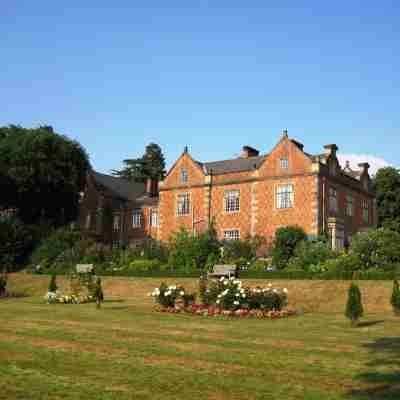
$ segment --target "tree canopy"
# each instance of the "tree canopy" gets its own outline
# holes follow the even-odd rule
[[[379,226],[383,226],[400,232],[400,171],[392,167],[386,167],[379,169],[373,180],[374,188],[376,192],[378,215],[378,222]]]
[[[162,180],[165,176],[166,173],[165,168],[165,159],[159,144],[151,143],[146,146],[145,153],[142,157],[135,159],[129,159],[123,160],[123,168],[120,170],[114,170],[112,171],[114,175],[122,178],[139,182],[145,182],[149,178],[157,180]]]
[[[11,125],[4,127],[0,127],[0,183],[2,189],[0,195],[0,209],[15,208],[19,218],[25,223],[34,223],[45,220],[55,226],[61,225],[75,219],[78,211],[79,193],[85,186],[87,172],[90,167],[87,154],[79,143],[54,132],[50,126],[43,126],[31,129]]]

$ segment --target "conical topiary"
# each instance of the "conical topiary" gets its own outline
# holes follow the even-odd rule
[[[393,308],[393,310],[396,315],[400,315],[400,291],[399,284],[397,280],[394,280],[393,284],[393,288],[391,298],[391,304]]]
[[[49,284],[48,291],[51,292],[56,292],[58,288],[56,281],[56,276],[54,273],[51,277]]]
[[[101,304],[104,300],[104,296],[101,283],[101,279],[99,276],[96,280],[95,286],[93,294],[94,298],[96,302],[96,307],[99,308],[100,308]]]
[[[356,326],[360,317],[363,315],[363,310],[361,294],[359,288],[356,284],[352,282],[349,288],[345,314],[347,318],[351,319],[351,325]]]

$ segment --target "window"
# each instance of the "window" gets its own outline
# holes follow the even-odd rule
[[[240,211],[240,191],[238,190],[232,190],[228,191],[225,191],[224,196],[224,211],[228,213],[232,212],[236,212]]]
[[[287,185],[280,185],[277,187],[276,200],[276,205],[278,209],[292,208],[293,206],[293,198],[294,192],[292,183]]]
[[[191,207],[190,202],[190,195],[189,193],[185,193],[183,194],[179,194],[177,197],[177,215],[180,216],[189,215]]]
[[[334,188],[329,188],[329,210],[334,213],[338,212],[337,211],[337,190]]]
[[[91,215],[89,212],[86,217],[86,219],[85,223],[86,229],[90,229],[91,225]]]
[[[354,210],[353,197],[351,194],[347,194],[346,197],[346,207],[345,212],[346,210],[346,216],[350,216],[350,217],[354,215]]]
[[[362,214],[364,223],[369,223],[369,204],[368,200],[362,200]]]
[[[224,239],[227,240],[239,240],[240,238],[240,232],[238,229],[235,229],[231,230],[224,230]]]
[[[283,169],[288,169],[289,165],[289,163],[288,158],[285,157],[280,159],[280,168]]]
[[[151,209],[150,212],[150,226],[153,227],[158,227],[159,225],[159,218],[158,209]]]
[[[135,228],[143,226],[142,225],[142,213],[141,209],[134,209],[133,212],[132,222],[132,226]]]
[[[188,173],[186,169],[182,169],[180,173],[180,182],[184,184],[186,184],[188,181]]]
[[[114,231],[118,231],[120,228],[120,215],[114,215],[113,218],[113,229]]]

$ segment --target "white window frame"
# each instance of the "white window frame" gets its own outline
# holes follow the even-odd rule
[[[232,190],[228,190],[224,191],[224,212],[227,213],[236,213],[240,212],[240,190],[238,189],[230,189]]]
[[[176,216],[180,217],[183,216],[187,216],[191,214],[191,194],[188,192],[184,192],[186,193],[181,193],[177,194],[176,199]],[[184,198],[185,197],[186,198],[186,202],[184,199],[183,203],[180,202],[180,198]]]
[[[280,164],[280,168],[283,169],[288,169],[289,167],[289,161],[288,157],[282,157],[279,162]]]
[[[132,214],[132,227],[134,228],[138,228],[142,227],[143,223],[143,213],[141,209],[139,208],[134,208]]]
[[[185,184],[189,183],[188,182],[188,172],[186,168],[182,168],[180,172],[180,183]]]
[[[149,218],[149,223],[150,227],[159,227],[159,210],[156,208],[152,208],[150,209]]]
[[[337,213],[338,211],[338,193],[336,188],[334,187],[329,187],[328,193],[329,209],[330,212]]]
[[[121,218],[120,214],[114,214],[113,217],[113,231],[118,231],[120,230]]]
[[[90,229],[91,227],[91,213],[89,212],[86,217],[85,225],[86,229]]]
[[[240,229],[234,228],[236,229],[224,229],[223,232],[223,236],[224,240],[230,241],[235,240],[240,240]]]
[[[286,184],[278,184],[276,187],[275,195],[276,199],[275,201],[276,209],[289,209],[294,207],[294,185],[290,183]]]
[[[361,200],[362,214],[362,218],[364,223],[367,224],[370,222],[370,210],[369,201],[364,199]]]

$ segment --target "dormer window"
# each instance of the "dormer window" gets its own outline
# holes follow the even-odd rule
[[[182,169],[180,173],[180,181],[182,184],[186,184],[188,181],[188,173],[186,169]]]
[[[288,169],[289,165],[289,161],[287,157],[285,157],[280,159],[280,168],[283,169]]]

